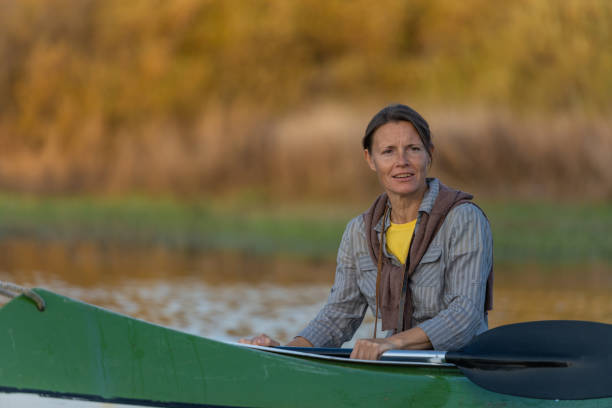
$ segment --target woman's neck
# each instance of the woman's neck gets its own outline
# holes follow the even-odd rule
[[[424,188],[412,196],[403,196],[392,194],[388,194],[391,205],[391,221],[396,224],[402,224],[407,223],[417,218],[419,208],[428,187]]]

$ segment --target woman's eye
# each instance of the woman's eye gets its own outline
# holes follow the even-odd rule
[[[390,154],[392,152],[391,149],[386,149],[382,151],[382,154]]]

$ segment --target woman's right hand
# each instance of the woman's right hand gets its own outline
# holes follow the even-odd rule
[[[251,338],[244,338],[239,340],[238,342],[244,344],[248,344],[260,346],[273,347],[280,346],[279,342],[271,338],[265,334],[259,334],[261,335]]]

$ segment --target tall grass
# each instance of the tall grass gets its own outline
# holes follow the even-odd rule
[[[2,150],[0,163],[0,186],[8,190],[52,193],[71,192],[121,193],[134,191],[195,197],[203,195],[230,195],[244,190],[279,199],[369,200],[380,190],[375,176],[364,163],[360,142],[367,121],[376,109],[352,109],[336,104],[321,104],[316,107],[277,117],[251,118],[246,112],[209,113],[196,128],[182,130],[169,123],[150,123],[135,133],[118,140],[111,147],[103,145],[104,136],[91,129],[81,135],[69,151],[63,151],[58,141],[48,140],[40,150]],[[525,117],[492,110],[447,111],[420,109],[432,126],[435,148],[432,173],[448,184],[484,196],[535,198],[551,197],[576,200],[612,199],[612,122],[608,119],[592,120],[585,115]]]

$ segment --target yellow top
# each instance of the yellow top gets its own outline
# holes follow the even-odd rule
[[[398,224],[392,223],[386,232],[386,244],[387,250],[397,258],[403,264],[405,264],[408,254],[409,249],[416,223],[416,218],[412,221],[404,224]]]

